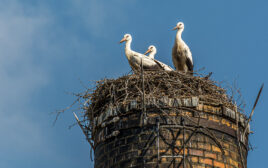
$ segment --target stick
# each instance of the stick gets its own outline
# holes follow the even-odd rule
[[[86,138],[90,145],[93,149],[94,151],[94,145],[93,144],[88,137],[88,136],[81,123],[79,119],[75,113],[74,111],[73,114],[76,120],[82,131],[86,137]]]
[[[143,60],[141,57],[141,71],[142,85],[142,115],[143,123],[144,125],[147,121],[146,122],[147,118],[147,115],[145,111],[145,96],[144,81],[144,73],[143,64]]]
[[[259,99],[261,93],[264,86],[264,82],[261,86],[260,90],[259,91],[256,99],[253,107],[250,115],[248,120],[247,121],[245,129],[242,135],[243,139],[244,139],[246,131],[247,131],[249,124],[250,120],[251,121],[254,111]]]
[[[239,114],[237,110],[237,105],[235,101],[235,106],[236,118],[236,122],[237,130],[236,134],[237,136],[237,140],[239,151],[240,156],[242,165],[243,167],[241,168],[245,168],[244,158],[243,155],[240,142],[239,135],[239,123],[238,122],[239,118]]]
[[[142,100],[143,102],[142,106],[143,110],[142,108],[144,114],[145,110],[145,95],[144,80],[144,73],[143,64],[143,60],[141,57],[141,68],[142,82],[142,90],[143,94],[142,97],[143,95]]]

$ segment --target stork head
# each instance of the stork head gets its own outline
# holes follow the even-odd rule
[[[183,30],[184,28],[184,23],[182,22],[178,22],[177,25],[172,29],[174,30],[178,29],[179,30]]]
[[[150,45],[148,48],[148,50],[143,54],[145,55],[152,52],[156,52],[157,51],[155,46],[154,45]]]
[[[130,34],[125,34],[121,41],[119,42],[121,43],[125,41],[129,41],[133,39],[132,38]]]

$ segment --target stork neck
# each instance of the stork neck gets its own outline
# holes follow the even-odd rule
[[[156,53],[156,51],[152,51],[148,56],[151,58],[155,58],[154,57]]]
[[[183,29],[179,29],[177,32],[176,37],[176,41],[181,41],[182,40],[181,36],[183,31]]]
[[[129,41],[126,41],[125,47],[125,51],[131,51],[131,44],[132,40],[127,40]]]

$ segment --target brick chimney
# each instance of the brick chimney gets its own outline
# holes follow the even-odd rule
[[[178,168],[217,168],[247,168],[248,138],[248,131],[246,137],[242,137],[242,133],[245,127],[246,116],[237,111],[236,106],[230,103],[226,104],[221,101],[211,101],[204,97],[204,92],[193,93],[193,95],[170,95],[166,92],[163,96],[159,91],[159,96],[146,92],[147,85],[140,86],[140,92],[133,96],[125,99],[120,104],[115,103],[119,98],[120,89],[125,90],[120,85],[113,80],[109,85],[114,87],[106,87],[101,89],[109,88],[103,94],[110,95],[110,99],[97,108],[104,107],[99,112],[94,114],[90,121],[92,128],[92,139],[94,143],[94,160],[95,168],[126,168],[130,167],[141,168]],[[98,91],[107,82],[103,82],[97,89]],[[190,77],[194,80],[203,80],[205,79],[194,77]],[[182,78],[189,78],[186,76],[179,76]],[[97,98],[92,99],[93,104]],[[181,78],[179,82],[185,82]],[[127,86],[126,89],[134,89]],[[168,90],[167,87],[162,90]]]

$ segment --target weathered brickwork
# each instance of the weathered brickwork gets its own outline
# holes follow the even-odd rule
[[[247,137],[241,140],[241,133],[244,129],[246,119],[244,115],[236,113],[234,109],[227,108],[217,104],[207,104],[201,101],[196,97],[191,98],[177,99],[162,98],[160,101],[152,98],[146,100],[146,113],[142,112],[141,103],[135,100],[130,101],[123,107],[109,107],[106,112],[94,118],[94,129],[93,133],[95,148],[95,168],[117,168],[121,167],[150,168],[183,167],[184,163],[185,167],[204,168],[237,168],[243,167],[241,158],[242,157],[246,168],[247,148]],[[240,142],[241,148],[238,147],[238,138]]]

